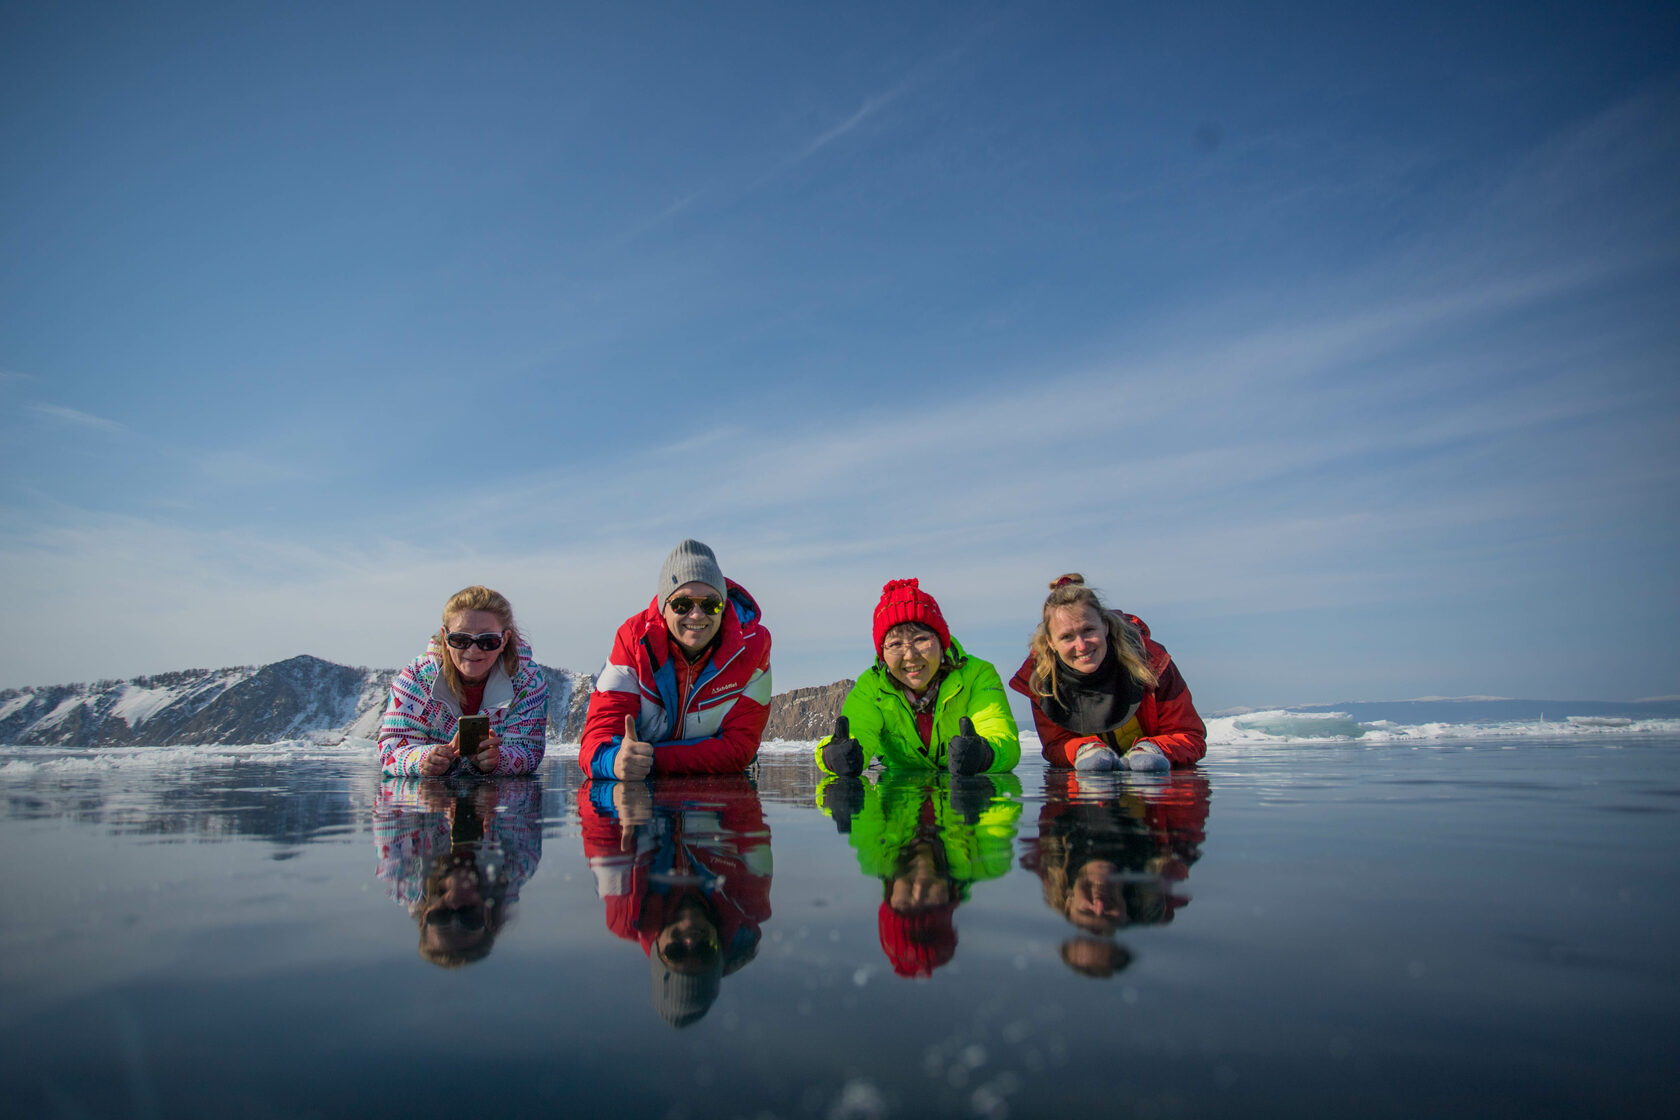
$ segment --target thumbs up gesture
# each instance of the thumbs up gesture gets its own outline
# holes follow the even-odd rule
[[[952,773],[961,775],[981,773],[990,767],[994,759],[992,747],[984,738],[978,735],[971,719],[965,716],[959,720],[959,733],[948,741],[946,747],[948,767]]]
[[[850,737],[848,717],[840,716],[836,721],[834,734],[820,749],[822,766],[831,773],[841,776],[852,776],[861,773],[864,761],[862,747],[858,740]]]
[[[619,750],[613,764],[614,777],[623,780],[644,780],[651,772],[653,761],[653,748],[650,743],[637,739],[634,716],[626,714],[625,718],[624,731]]]

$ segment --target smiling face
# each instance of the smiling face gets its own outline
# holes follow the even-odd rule
[[[721,611],[716,614],[709,613],[699,605],[707,600],[722,601],[718,591],[706,584],[696,581],[691,581],[680,586],[667,597],[661,610],[670,636],[691,657],[699,654],[717,634],[721,628],[723,615]],[[686,600],[694,604],[686,614],[679,615],[673,607],[672,602]]]
[[[501,633],[505,642],[507,634],[496,614],[489,611],[461,611],[450,617],[442,640],[447,653],[456,669],[466,680],[475,682],[486,679],[505,650],[501,647],[488,651],[482,650],[473,645],[462,651],[447,644],[447,632],[465,633],[471,635],[490,633]]]
[[[1066,912],[1069,919],[1082,929],[1105,935],[1113,932],[1129,920],[1116,865],[1106,860],[1093,860],[1080,869],[1073,881],[1066,904]]]
[[[1051,610],[1047,628],[1052,648],[1062,663],[1081,673],[1092,673],[1101,665],[1108,649],[1108,629],[1105,621],[1097,611],[1083,603]]]
[[[892,677],[902,685],[920,693],[929,687],[937,671],[943,653],[938,635],[930,629],[915,623],[904,623],[892,628],[884,635],[881,653],[883,661]]]

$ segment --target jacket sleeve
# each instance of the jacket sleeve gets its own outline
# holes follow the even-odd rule
[[[867,769],[875,758],[881,755],[884,720],[879,707],[867,693],[861,675],[844,700],[841,713],[848,721],[848,735],[860,743],[863,768]],[[820,739],[816,751],[816,762],[825,774],[834,772],[825,765],[823,747],[833,739],[832,733]]]
[[[689,741],[668,741],[654,744],[653,775],[737,773],[745,770],[756,757],[768,718],[771,695],[770,644],[767,632],[758,663],[725,715],[716,737]]]
[[[639,714],[641,703],[633,653],[625,646],[622,631],[615,639],[608,663],[598,676],[590,697],[580,746],[579,763],[586,775],[596,779],[611,780],[615,778],[613,768],[623,736],[624,717]]]
[[[1144,733],[1138,741],[1152,743],[1176,766],[1192,766],[1206,754],[1206,732],[1205,725],[1194,707],[1191,695],[1175,663],[1169,662],[1164,671],[1159,674],[1159,683],[1152,696],[1152,711],[1140,710],[1140,722]]]
[[[1013,770],[1020,758],[1019,733],[1000,678],[995,668],[981,661],[971,683],[972,691],[966,713],[973,722],[977,733],[987,740],[993,751],[993,761],[987,772],[1008,772]]]
[[[546,680],[541,670],[531,662],[518,675],[514,683],[514,700],[500,713],[498,731],[503,739],[498,766],[494,772],[498,775],[519,775],[533,773],[541,763],[545,753],[548,697]]]
[[[421,776],[425,754],[435,745],[448,742],[454,733],[452,728],[446,733],[443,728],[432,726],[427,719],[427,710],[431,702],[428,689],[421,680],[414,662],[400,672],[392,684],[380,729],[378,741],[382,773],[389,776]]]
[[[1052,766],[1072,769],[1077,752],[1088,744],[1102,744],[1103,740],[1098,736],[1077,734],[1057,724],[1047,716],[1035,700],[1032,706],[1035,726],[1041,742],[1041,752],[1045,760]]]

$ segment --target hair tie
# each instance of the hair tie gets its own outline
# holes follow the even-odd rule
[[[1056,590],[1073,583],[1078,582],[1074,576],[1066,575],[1055,580],[1051,585],[1051,590]]]

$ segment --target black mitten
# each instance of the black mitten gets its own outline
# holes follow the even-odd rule
[[[836,777],[824,783],[818,792],[818,803],[833,819],[840,834],[850,833],[854,817],[861,811],[865,803],[865,785],[862,779],[855,777]]]
[[[959,733],[948,741],[946,749],[949,770],[955,774],[973,774],[985,772],[995,759],[991,745],[976,733],[972,720],[968,717],[962,717],[959,723]]]
[[[849,736],[849,722],[846,716],[837,717],[833,738],[823,746],[822,762],[828,771],[838,776],[854,776],[861,773],[863,766],[863,752],[859,741]]]

